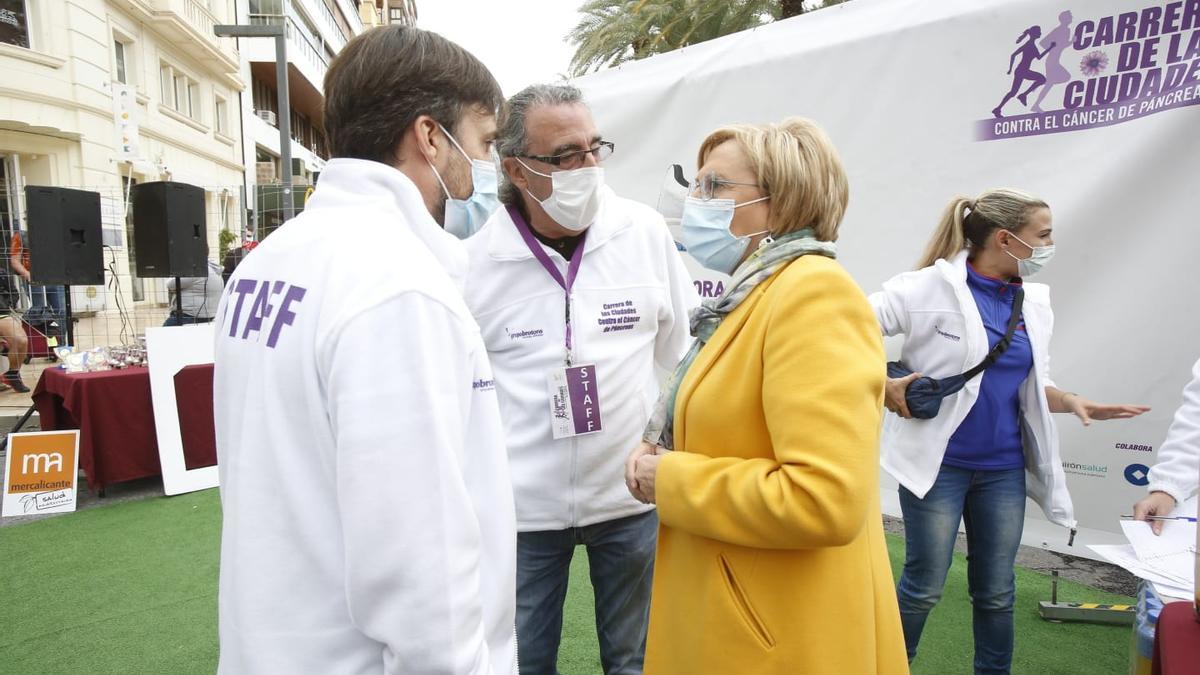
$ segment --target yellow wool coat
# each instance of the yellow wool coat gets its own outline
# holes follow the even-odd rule
[[[878,323],[863,293],[835,260],[810,254],[796,260],[764,282],[727,318],[700,352],[680,385],[675,408],[675,451],[664,456],[657,469],[656,488],[660,526],[645,665],[646,675],[751,674],[766,673],[855,675],[908,672],[897,602],[882,529],[878,484],[878,446],[886,366]]]

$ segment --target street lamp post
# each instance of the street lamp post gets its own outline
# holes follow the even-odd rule
[[[287,67],[286,40],[286,25],[280,24],[248,25],[214,25],[214,33],[220,37],[269,37],[275,39],[276,63],[277,95],[280,111],[277,122],[280,138],[280,151],[284,174],[282,181],[282,197],[283,219],[288,220],[294,216],[294,204],[292,186],[292,167],[290,129],[290,106]]]

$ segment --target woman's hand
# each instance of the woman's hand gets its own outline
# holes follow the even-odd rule
[[[1075,393],[1067,392],[1062,395],[1061,402],[1065,412],[1073,414],[1079,418],[1085,426],[1089,426],[1093,420],[1101,421],[1113,419],[1127,419],[1138,416],[1150,410],[1148,406],[1121,404],[1099,404],[1091,401]]]
[[[885,407],[890,411],[906,419],[911,419],[912,415],[908,409],[906,399],[906,390],[913,381],[922,377],[921,373],[914,372],[902,378],[888,378],[885,388]]]
[[[1150,516],[1168,516],[1176,506],[1176,500],[1169,494],[1159,491],[1155,491],[1134,505],[1134,519],[1139,520],[1146,520]],[[1163,521],[1150,521],[1150,527],[1155,535],[1160,535],[1163,527]]]
[[[655,482],[657,469],[663,455],[668,451],[663,448],[656,448],[657,453],[640,455],[635,462],[635,479],[639,490],[634,496],[644,503],[654,504],[656,500]]]
[[[638,461],[641,457],[655,454],[660,448],[654,444],[643,441],[632,451],[627,459],[625,467],[625,480],[628,490],[634,498],[645,503],[649,503],[640,489],[640,483],[636,475]]]

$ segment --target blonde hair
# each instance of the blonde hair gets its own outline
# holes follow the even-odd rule
[[[735,141],[745,153],[761,187],[771,198],[767,225],[771,235],[778,236],[806,228],[812,229],[817,240],[836,242],[839,226],[848,202],[848,180],[836,150],[823,130],[811,120],[794,116],[777,124],[758,125],[738,124],[722,127],[714,131],[703,141],[698,154],[698,166],[703,166],[709,154],[718,146],[729,140]]]
[[[968,247],[983,249],[989,236],[998,228],[1016,233],[1027,223],[1030,213],[1037,208],[1049,208],[1045,201],[1027,192],[1010,188],[996,188],[984,192],[974,199],[962,196],[952,198],[944,210],[938,226],[928,244],[917,269],[930,266],[940,259],[950,259]]]

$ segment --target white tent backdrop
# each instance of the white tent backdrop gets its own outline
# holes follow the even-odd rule
[[[1154,411],[1136,420],[1098,423],[1086,429],[1071,417],[1059,416],[1063,459],[1081,527],[1075,546],[1067,549],[1067,531],[1047,523],[1030,503],[1024,543],[1091,556],[1084,544],[1120,542],[1119,519],[1144,492],[1144,471],[1154,460],[1193,363],[1200,354],[1200,273],[1200,52],[1200,1],[1126,0],[856,0],[841,5],[579,79],[601,131],[618,149],[606,164],[608,182],[621,194],[654,205],[669,164],[680,163],[691,178],[698,144],[709,131],[727,122],[768,122],[799,114],[817,120],[835,140],[851,178],[851,203],[841,231],[839,258],[869,294],[891,275],[913,267],[946,202],[955,194],[974,195],[996,185],[1021,187],[1044,197],[1053,208],[1058,255],[1038,281],[1050,283],[1056,316],[1051,374],[1061,387],[1103,402],[1148,403]],[[1051,75],[1041,113],[1030,112],[1043,90],[1006,102],[998,121],[992,111],[1013,85],[1008,59],[1019,48],[1027,48],[1028,71]],[[884,509],[898,515],[895,481],[884,475]],[[1042,29],[1036,47],[1024,47],[1031,26]],[[697,279],[719,279],[692,264]],[[900,343],[888,341],[889,358],[897,358]],[[1128,97],[1113,101],[1123,86]]]

